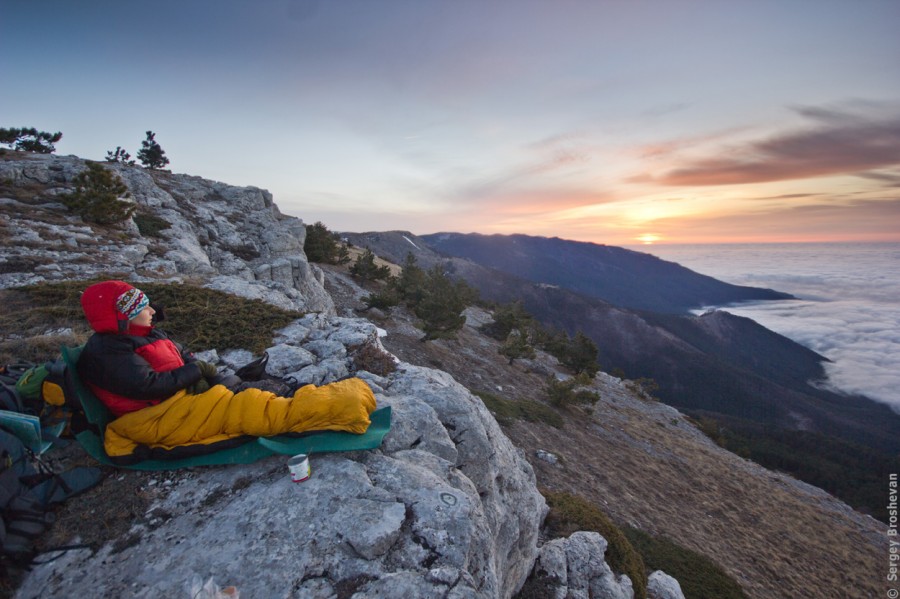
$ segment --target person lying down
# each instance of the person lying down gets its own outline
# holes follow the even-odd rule
[[[235,393],[222,384],[216,384],[218,373],[215,365],[198,360],[153,324],[154,311],[146,294],[126,282],[113,280],[90,285],[82,294],[81,303],[84,313],[94,332],[80,354],[77,369],[80,377],[114,417],[104,432],[104,448],[111,458],[146,455],[148,448],[156,450],[154,458],[177,448],[192,447],[203,454],[223,445],[232,446],[242,438],[327,430],[363,434],[370,424],[369,416],[376,406],[375,395],[363,379],[351,378],[318,387],[311,385],[302,386],[288,398],[257,388],[248,388]]]

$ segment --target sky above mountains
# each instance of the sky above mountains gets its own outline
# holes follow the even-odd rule
[[[0,72],[7,83],[0,97],[0,125],[64,132],[56,152],[100,160],[119,145],[135,155],[147,130],[154,130],[175,171],[271,190],[281,211],[344,231],[406,229],[418,234],[446,231],[548,235],[618,245],[648,242],[900,241],[900,2],[889,0],[636,0],[632,1],[392,0],[207,0],[151,2],[0,0]]]

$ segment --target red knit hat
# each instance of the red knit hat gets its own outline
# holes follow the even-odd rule
[[[81,302],[84,313],[94,331],[102,333],[126,332],[129,321],[148,305],[149,300],[145,294],[131,285],[122,281],[113,280],[99,283],[90,286],[82,293]]]

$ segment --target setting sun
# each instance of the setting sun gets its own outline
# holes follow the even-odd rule
[[[659,235],[651,233],[646,233],[634,238],[639,242],[646,245],[649,245],[661,240],[661,238]]]

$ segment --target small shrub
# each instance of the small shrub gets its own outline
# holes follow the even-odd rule
[[[653,378],[641,377],[641,378],[626,382],[626,387],[641,398],[647,401],[660,401],[653,394],[659,390],[659,385]]]
[[[251,261],[259,258],[261,254],[255,246],[248,244],[242,245],[227,245],[223,247],[238,258],[245,261]]]
[[[131,217],[136,208],[135,204],[119,199],[131,197],[127,187],[116,174],[108,170],[98,163],[88,162],[86,171],[79,173],[74,180],[76,191],[60,196],[60,200],[71,210],[82,217],[86,221],[104,225],[117,223]]]
[[[396,363],[393,357],[388,353],[383,351],[374,344],[370,343],[366,343],[353,352],[352,357],[356,370],[363,370],[381,376],[386,376],[396,370]]]
[[[513,329],[509,333],[505,341],[497,351],[509,360],[509,365],[512,365],[515,359],[533,359],[536,355],[535,349],[531,344],[526,334],[517,329]]]
[[[117,162],[131,166],[135,164],[135,160],[131,159],[131,155],[125,150],[119,146],[117,146],[116,151],[107,151],[106,162]]]
[[[562,363],[573,370],[576,374],[585,373],[592,377],[596,374],[599,369],[597,362],[598,349],[595,343],[582,332],[578,331],[568,346],[566,351],[561,359]]]
[[[499,341],[505,341],[514,330],[523,331],[529,331],[536,328],[536,322],[532,316],[524,308],[520,300],[512,303],[504,304],[497,306],[493,309],[493,322],[486,324],[481,327],[482,332]]]
[[[144,213],[138,213],[132,217],[141,235],[147,237],[162,237],[160,232],[171,227],[171,223],[155,215]]]
[[[400,304],[400,298],[399,294],[394,286],[389,286],[381,292],[371,294],[363,299],[367,308],[375,308],[383,310],[387,310]]]
[[[585,389],[580,389],[575,391],[574,398],[574,402],[578,404],[595,404],[600,398],[599,394],[595,392]]]
[[[463,326],[466,320],[462,313],[465,308],[477,300],[477,292],[462,280],[453,281],[438,264],[427,272],[422,298],[414,307],[415,314],[422,321],[421,325],[426,334],[425,340],[430,340],[444,338],[455,338],[457,333]]]
[[[410,308],[414,309],[425,295],[427,286],[427,279],[425,271],[418,266],[415,256],[410,251],[407,255],[401,271],[394,284],[401,298]]]
[[[557,407],[564,407],[577,404],[591,403],[595,403],[601,398],[596,393],[587,389],[581,388],[590,383],[590,379],[587,376],[585,372],[580,375],[563,381],[558,380],[555,376],[550,376],[547,381],[545,391],[551,404]]]

